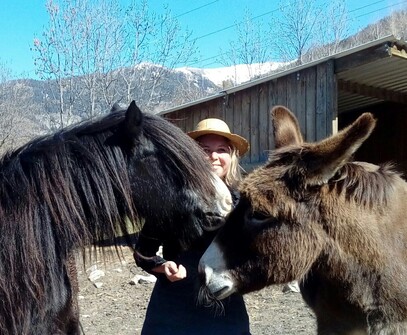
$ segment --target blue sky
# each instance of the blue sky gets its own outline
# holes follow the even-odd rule
[[[158,0],[149,0],[149,8],[158,13],[163,11],[163,6],[167,4],[174,15],[178,16],[181,25],[192,30],[194,38],[198,38],[198,45],[204,60],[219,54],[219,49],[227,46],[235,33],[234,28],[228,28],[244,17],[245,10],[249,7],[253,17],[264,15],[261,20],[267,20],[267,17],[271,18],[272,14],[265,14],[278,9],[279,1],[273,0],[170,0],[164,1]],[[35,77],[33,54],[30,50],[34,37],[39,36],[48,24],[48,17],[45,7],[45,0],[3,0],[0,15],[0,35],[2,48],[0,50],[0,62],[5,63],[15,76]],[[402,6],[406,6],[407,0],[346,0],[352,23],[351,28],[353,32],[377,20]],[[210,61],[192,65],[198,67],[208,67],[221,66]],[[124,4],[127,0],[121,0]]]

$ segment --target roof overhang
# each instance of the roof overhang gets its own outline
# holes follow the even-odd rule
[[[273,80],[325,62],[333,59],[338,82],[338,113],[340,113],[374,104],[383,101],[393,101],[407,104],[407,43],[392,36],[388,36],[333,55],[277,73],[254,80],[219,92],[213,95],[168,109],[158,113],[162,115],[197,105]]]
[[[364,107],[384,101],[390,101],[405,104],[407,104],[407,52],[406,43],[396,40],[387,40],[382,44],[376,45],[336,60],[335,63],[335,72],[337,76],[338,86],[338,113]]]

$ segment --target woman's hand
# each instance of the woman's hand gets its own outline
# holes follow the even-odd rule
[[[169,281],[174,282],[183,279],[187,276],[187,272],[185,267],[181,264],[177,265],[175,262],[171,261],[166,261],[166,262],[157,267],[153,269],[152,270],[159,273],[164,273]]]

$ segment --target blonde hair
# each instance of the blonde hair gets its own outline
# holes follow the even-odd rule
[[[242,178],[241,168],[239,164],[239,158],[237,149],[231,144],[230,143],[231,151],[231,163],[227,172],[224,178],[224,181],[227,186],[231,188],[235,188],[240,182]]]

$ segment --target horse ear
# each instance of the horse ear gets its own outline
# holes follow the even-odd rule
[[[119,130],[111,136],[106,139],[105,144],[109,146],[126,146],[131,147],[134,143],[134,139],[140,134],[142,126],[143,118],[143,114],[139,108],[136,105],[134,101],[132,101],[127,109],[125,114],[125,118],[119,126]],[[114,104],[111,110],[113,112],[124,110],[124,108],[118,104]]]
[[[123,126],[125,132],[128,137],[132,138],[136,136],[140,133],[141,128],[143,119],[143,114],[139,108],[136,104],[134,100],[130,103],[130,104],[126,112]]]
[[[338,169],[350,160],[353,155],[370,135],[376,125],[376,121],[371,113],[364,113],[355,121],[349,126],[332,136],[315,144],[310,144],[301,154],[301,158],[306,167],[308,184],[321,184],[325,183],[334,176]]]
[[[110,111],[112,113],[123,110],[127,109],[125,108],[127,107],[123,107],[123,105],[118,102],[115,102],[112,107]]]
[[[303,139],[299,125],[297,120],[294,114],[287,108],[283,106],[275,106],[271,111],[271,116],[273,123],[273,131],[275,143],[275,148],[278,148],[290,145],[297,145],[303,143]]]

